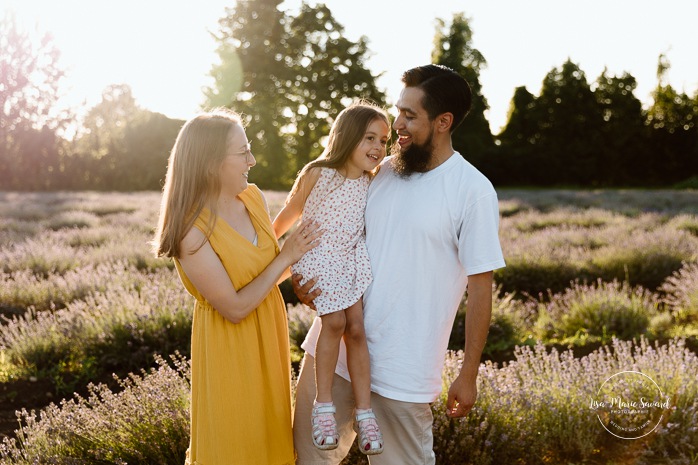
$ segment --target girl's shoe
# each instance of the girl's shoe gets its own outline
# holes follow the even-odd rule
[[[334,415],[336,411],[335,406],[331,403],[328,405],[321,405],[313,407],[311,419],[312,425],[312,437],[314,446],[322,450],[332,450],[338,447],[339,436],[337,430],[337,423]]]
[[[356,418],[355,429],[358,433],[359,447],[360,451],[366,455],[375,455],[383,452],[383,438],[377,423],[375,415],[371,409],[356,414]]]

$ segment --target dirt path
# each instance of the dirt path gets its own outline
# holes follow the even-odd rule
[[[53,394],[53,386],[51,382],[47,380],[32,381],[26,380],[20,380],[0,384],[0,440],[4,437],[15,437],[15,431],[18,427],[19,423],[15,412],[24,408],[29,411],[34,410],[38,410],[57,400]]]

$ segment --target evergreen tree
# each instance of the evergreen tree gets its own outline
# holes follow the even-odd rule
[[[527,90],[525,86],[516,87],[510,106],[505,127],[497,137],[500,146],[498,151],[496,177],[500,182],[506,184],[525,185],[530,184],[534,176],[530,163],[526,162],[533,158],[540,135],[538,128],[536,110],[536,97]]]
[[[647,171],[651,154],[647,147],[646,133],[644,129],[644,120],[641,102],[634,95],[637,83],[634,77],[627,73],[620,76],[608,76],[605,69],[597,80],[594,94],[601,109],[603,121],[602,128],[601,156],[598,177],[600,184],[614,186],[641,185],[647,183]]]
[[[542,185],[599,185],[598,171],[603,168],[601,161],[601,133],[602,117],[601,110],[582,70],[568,59],[559,69],[555,68],[544,79],[540,96],[536,99],[535,114],[538,126],[536,149],[531,155],[530,161],[534,170],[532,182]]]
[[[452,69],[462,76],[470,85],[473,96],[472,108],[463,123],[453,132],[453,140],[454,148],[473,164],[487,173],[492,167],[487,159],[494,146],[494,142],[488,121],[484,113],[490,108],[482,92],[482,87],[479,79],[480,71],[486,67],[486,61],[481,52],[473,47],[473,33],[468,20],[463,13],[456,13],[453,18],[448,31],[443,19],[437,19],[436,31],[432,56],[432,63],[446,66]]]
[[[646,124],[648,131],[653,158],[653,162],[650,167],[652,175],[651,180],[663,184],[672,184],[698,175],[698,128],[695,123],[698,118],[698,98],[692,99],[683,92],[679,93],[670,85],[665,82],[666,74],[670,68],[669,62],[664,55],[660,55],[657,74],[658,83],[653,93],[653,103],[646,114]]]

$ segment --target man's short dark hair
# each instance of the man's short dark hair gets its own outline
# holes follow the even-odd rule
[[[469,85],[466,80],[450,68],[440,65],[431,64],[413,68],[404,72],[402,76],[402,81],[406,87],[416,87],[422,90],[425,95],[421,102],[428,115],[430,120],[434,120],[438,115],[448,112],[453,114],[453,123],[451,127],[451,133],[462,123],[471,108],[472,100],[472,93]]]

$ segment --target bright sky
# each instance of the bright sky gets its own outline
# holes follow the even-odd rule
[[[629,71],[639,83],[635,94],[646,106],[650,101],[650,93],[656,85],[656,67],[659,54],[666,53],[671,64],[668,80],[675,88],[693,95],[698,87],[698,41],[695,35],[695,20],[698,16],[698,2],[691,0],[589,0],[582,2],[551,0],[385,0],[324,0],[337,20],[344,26],[348,38],[355,40],[361,35],[366,35],[373,55],[367,63],[374,74],[385,72],[377,84],[389,93],[389,103],[394,103],[400,91],[400,75],[405,69],[430,62],[436,17],[450,20],[455,12],[463,12],[470,18],[474,36],[473,44],[485,57],[489,67],[480,74],[484,93],[491,107],[488,116],[492,130],[497,133],[506,120],[506,115],[515,87],[524,85],[537,96],[544,76],[554,67],[560,67],[568,57],[585,71],[588,81],[593,82],[606,66],[612,75]],[[61,64],[67,71],[65,102],[73,106],[84,105],[88,108],[99,102],[103,89],[110,84],[129,83],[139,106],[185,120],[198,110],[203,100],[202,88],[211,83],[208,73],[216,60],[215,43],[208,31],[217,31],[217,22],[234,0],[208,0],[201,2],[178,0],[2,0],[0,14],[12,8],[26,29],[52,32],[55,44],[62,52]],[[296,9],[301,0],[287,0],[281,8]]]

